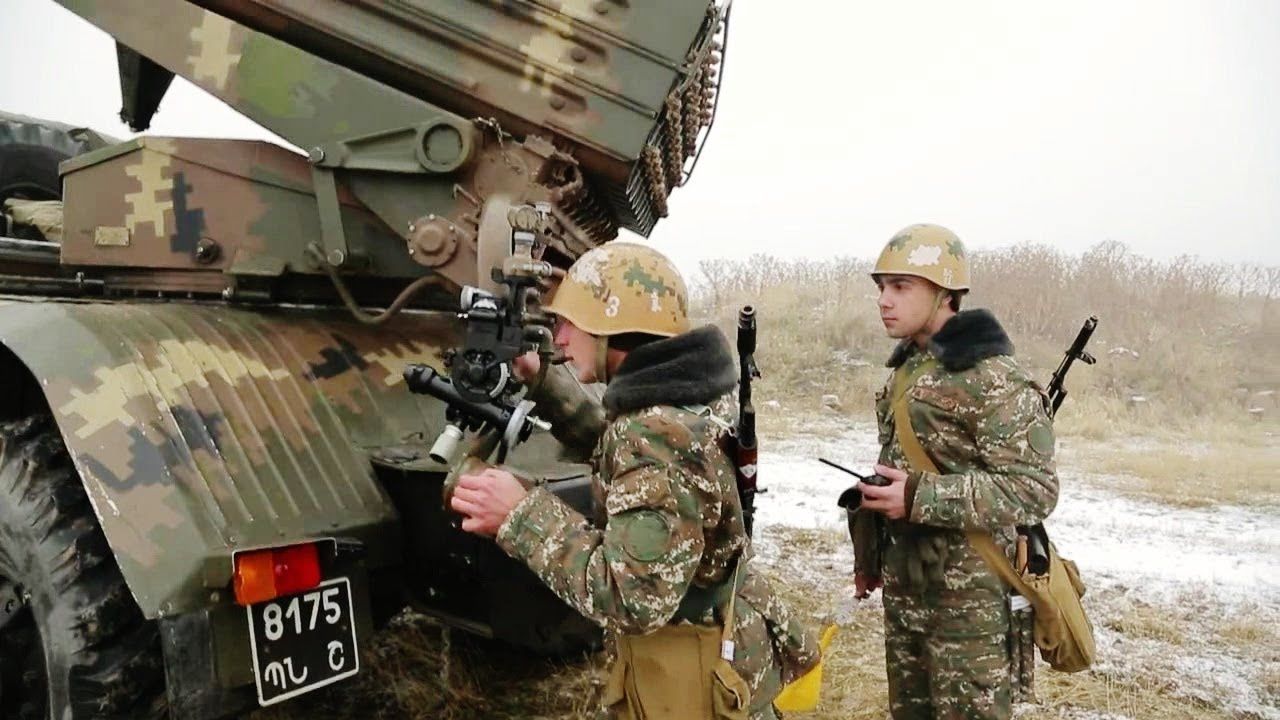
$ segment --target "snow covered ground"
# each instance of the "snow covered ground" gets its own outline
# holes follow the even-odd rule
[[[1216,631],[1226,623],[1259,628],[1265,644],[1280,624],[1280,509],[1233,506],[1193,509],[1125,498],[1109,490],[1107,476],[1060,464],[1061,492],[1059,506],[1046,524],[1063,555],[1077,561],[1090,588],[1085,601],[1095,626],[1101,656],[1095,670],[1121,677],[1158,676],[1180,697],[1213,705],[1238,716],[1280,720],[1275,690],[1265,685],[1280,676],[1280,647],[1242,648]],[[816,461],[824,456],[861,472],[868,472],[878,453],[874,426],[846,426],[819,417],[811,427],[802,427],[762,446],[759,483],[769,491],[757,500],[759,554],[769,564],[789,552],[776,544],[783,527],[844,533],[845,517],[834,501],[853,479]],[[1176,630],[1176,637],[1166,638],[1127,634],[1113,629],[1136,609],[1167,620]],[[852,567],[852,553],[846,541],[829,550],[810,565],[816,575],[848,581],[841,569]],[[868,612],[866,605],[854,610],[852,603],[836,612]],[[1137,452],[1151,452],[1152,448],[1133,448]]]

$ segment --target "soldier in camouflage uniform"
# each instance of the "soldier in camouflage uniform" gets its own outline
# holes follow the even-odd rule
[[[678,622],[717,626],[738,578],[734,610],[734,668],[750,689],[750,718],[776,718],[771,702],[785,683],[818,661],[815,638],[794,621],[763,579],[747,571],[750,544],[744,529],[733,464],[721,446],[733,409],[729,398],[737,377],[734,359],[722,333],[713,326],[689,329],[685,284],[666,258],[644,246],[614,242],[586,253],[572,266],[547,309],[560,319],[555,338],[577,377],[550,372],[545,386],[533,390],[541,414],[562,430],[562,440],[600,435],[593,459],[599,518],[586,519],[545,489],[526,490],[508,473],[497,468],[460,478],[451,507],[465,516],[463,529],[492,536],[509,555],[526,563],[559,597],[614,636],[648,634]],[[583,383],[606,381],[603,421],[574,379]]]
[[[880,290],[879,307],[888,335],[902,340],[887,363],[895,372],[877,396],[876,409],[882,448],[876,472],[891,481],[886,487],[862,485],[862,504],[854,516],[855,578],[859,598],[883,584],[887,664],[891,711],[894,718],[1008,718],[1011,714],[1010,652],[1007,642],[1011,620],[1009,589],[974,550],[965,532],[987,532],[1013,559],[1017,526],[1041,522],[1056,505],[1058,486],[1053,463],[1054,437],[1042,390],[1012,357],[1013,346],[993,315],[984,310],[959,311],[959,298],[969,289],[969,270],[964,248],[954,233],[935,225],[913,225],[896,234],[883,251],[872,274]],[[902,392],[912,428],[939,474],[910,468],[893,418]]]

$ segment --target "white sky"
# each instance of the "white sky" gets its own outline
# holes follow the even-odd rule
[[[671,217],[659,224],[652,241],[688,272],[703,258],[770,253],[785,257],[872,256],[897,228],[915,222],[939,222],[956,230],[971,248],[991,248],[1032,239],[1075,253],[1105,239],[1121,240],[1142,254],[1161,258],[1192,253],[1211,260],[1280,263],[1280,0],[1079,0],[1069,3],[1020,0],[911,0],[847,2],[836,0],[737,0],[733,13],[725,81],[717,125],[695,176],[671,200]],[[0,47],[0,108],[94,127],[122,138],[131,135],[115,116],[120,104],[113,42],[106,36],[48,0],[0,0],[0,22],[11,31]],[[153,122],[152,134],[271,137],[229,109],[178,78]]]

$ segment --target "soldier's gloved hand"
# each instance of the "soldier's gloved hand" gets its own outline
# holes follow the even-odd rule
[[[881,587],[883,583],[883,578],[879,576],[869,576],[863,573],[855,573],[855,599],[864,599],[870,596],[870,594]]]
[[[450,505],[453,510],[464,516],[462,527],[464,531],[491,537],[495,536],[505,520],[527,493],[523,485],[509,472],[494,468],[489,468],[480,473],[461,476],[453,493]]]
[[[874,471],[891,482],[886,486],[876,486],[865,483],[859,484],[863,496],[862,507],[882,514],[889,519],[901,519],[907,515],[906,498],[906,481],[909,473],[898,469],[877,464]]]

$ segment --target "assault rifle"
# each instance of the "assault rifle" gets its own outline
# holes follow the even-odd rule
[[[1064,385],[1065,378],[1075,360],[1079,360],[1090,365],[1097,363],[1095,358],[1084,350],[1096,328],[1098,320],[1096,316],[1090,316],[1085,322],[1071,345],[1066,352],[1058,368],[1052,376],[1047,389],[1050,404],[1048,410],[1051,418],[1055,415],[1067,395]]]
[[[754,358],[756,346],[756,312],[753,306],[747,305],[740,310],[738,321],[737,338],[740,371],[739,384],[739,410],[734,457],[737,486],[742,506],[744,523],[748,536],[752,535],[753,527],[755,495],[764,491],[758,489],[758,450],[754,407],[752,403],[752,380],[761,376]]]
[[[1067,394],[1064,384],[1066,376],[1075,361],[1079,360],[1089,365],[1096,364],[1096,359],[1085,350],[1098,322],[1097,316],[1090,316],[1085,322],[1074,340],[1065,353],[1063,359],[1054,373],[1046,389],[1048,400],[1046,409],[1051,419],[1055,416]],[[1048,536],[1042,522],[1032,526],[1016,526],[1017,532],[1026,539],[1027,551],[1027,566],[1029,571],[1036,575],[1044,574],[1049,569]]]

